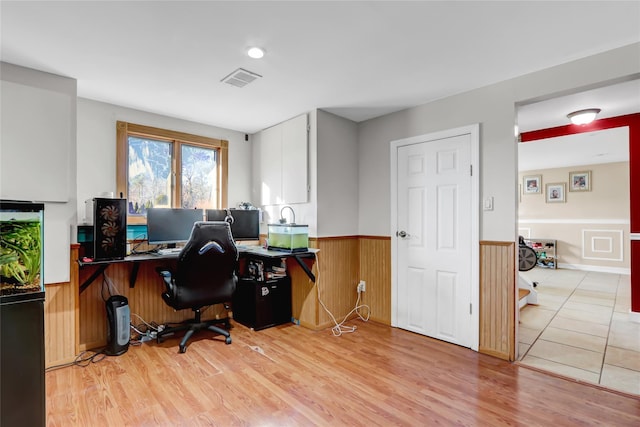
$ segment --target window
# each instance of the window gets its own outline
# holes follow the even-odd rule
[[[117,191],[128,199],[128,223],[146,223],[146,210],[151,207],[174,207],[208,209],[217,209],[227,206],[227,173],[228,141],[117,121]]]

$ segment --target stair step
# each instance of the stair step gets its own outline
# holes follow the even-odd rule
[[[519,288],[519,300],[520,300],[526,297],[530,294],[530,290],[528,289]]]

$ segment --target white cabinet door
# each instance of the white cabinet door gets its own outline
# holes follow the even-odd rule
[[[308,201],[307,196],[307,166],[308,162],[307,157],[308,136],[307,125],[307,115],[305,114],[283,123],[282,152],[283,159],[282,178],[282,189],[283,203],[304,203]]]
[[[260,189],[262,205],[273,205],[289,203],[307,203],[308,172],[308,144],[307,115],[305,114],[264,130],[260,134],[259,160],[260,168]]]
[[[261,205],[270,205],[282,203],[282,142],[282,127],[278,125],[261,131],[260,147],[259,151],[260,157],[260,164],[261,178],[260,182],[261,190]]]
[[[29,200],[52,202],[65,202],[69,201],[70,148],[72,131],[76,130],[72,121],[73,105],[77,101],[65,93],[29,86],[3,80],[0,84],[1,102],[0,168],[1,174],[0,197],[4,199]]]

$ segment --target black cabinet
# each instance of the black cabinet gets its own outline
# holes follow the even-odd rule
[[[264,280],[255,280],[251,278],[241,278],[238,282],[233,298],[232,312],[234,320],[248,327],[258,330],[285,323],[291,322],[291,281],[289,276],[283,278]]]
[[[0,298],[0,426],[4,427],[21,426],[44,426],[46,419],[45,403],[44,350],[44,291],[25,298]]]

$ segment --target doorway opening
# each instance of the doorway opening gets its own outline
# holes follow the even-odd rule
[[[538,267],[520,274],[529,282],[537,282],[537,305],[524,305],[518,312],[520,320],[517,334],[519,363],[565,376],[640,395],[640,373],[637,366],[627,363],[640,357],[640,324],[631,322],[632,285],[634,258],[634,216],[638,216],[638,206],[634,206],[633,184],[638,178],[638,158],[634,164],[633,149],[640,113],[597,120],[590,129],[577,129],[571,126],[530,130],[521,134],[524,142],[519,145],[518,233],[538,252]],[[521,186],[532,177],[540,179],[540,193],[527,193]],[[550,200],[550,188],[565,188],[561,202]],[[580,188],[580,176],[589,181],[585,188]],[[553,250],[546,250],[545,242],[553,242]],[[542,157],[542,163],[535,164],[535,155]],[[638,85],[637,80],[624,85]]]

